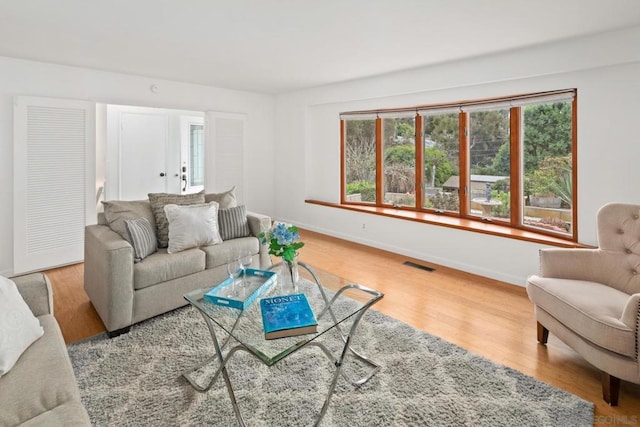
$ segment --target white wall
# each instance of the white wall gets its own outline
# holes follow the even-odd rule
[[[11,275],[13,261],[13,96],[21,95],[92,100],[97,102],[202,111],[214,111],[246,114],[248,118],[245,157],[245,168],[248,180],[245,184],[245,202],[249,210],[273,215],[274,205],[274,183],[271,178],[274,173],[275,100],[273,96],[135,76],[0,57],[0,183],[0,274]],[[104,155],[104,141],[99,141],[97,156]],[[150,89],[152,84],[158,85],[158,93],[153,93]],[[104,119],[105,113],[99,110],[100,121]]]
[[[640,26],[630,29],[430,67],[365,79],[282,95],[277,98],[277,137],[276,216],[303,227],[425,260],[517,284],[523,285],[528,275],[538,271],[538,251],[543,245],[505,238],[303,203],[306,198],[339,203],[339,112],[352,110],[436,103],[569,88],[578,88],[578,230],[580,243],[596,245],[595,217],[598,207],[612,201],[640,203],[640,169],[637,165],[640,154],[637,124],[640,106]]]

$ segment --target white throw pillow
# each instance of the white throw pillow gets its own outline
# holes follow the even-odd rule
[[[45,333],[39,321],[33,314],[19,292],[14,282],[7,278],[0,276],[0,377],[7,373],[14,365],[22,354],[30,345]]]
[[[169,225],[169,242],[167,252],[174,253],[195,247],[217,244],[222,242],[218,228],[218,202],[211,202],[206,204],[187,205],[181,206],[173,204],[165,205],[164,209]]]

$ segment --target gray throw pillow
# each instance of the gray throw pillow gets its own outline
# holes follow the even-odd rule
[[[202,204],[205,203],[204,196],[204,190],[198,193],[181,195],[179,194],[155,193],[148,193],[149,200],[155,221],[156,229],[156,235],[158,242],[158,247],[163,248],[168,246],[169,237],[168,236],[169,232],[168,221],[163,207],[169,204],[182,205]]]
[[[134,249],[134,260],[136,263],[141,261],[148,256],[156,252],[157,250],[155,230],[147,219],[142,217],[137,219],[124,221],[130,238],[131,243]]]
[[[131,240],[125,224],[125,220],[134,220],[142,217],[147,219],[153,228],[155,228],[155,220],[148,200],[130,201],[121,201],[116,200],[112,201],[103,201],[104,212],[104,216],[107,223],[112,230],[117,233],[131,244]]]
[[[220,209],[232,208],[237,206],[237,200],[234,192],[236,187],[234,186],[229,190],[222,193],[213,193],[205,194],[205,203],[210,203],[208,202],[214,201],[218,203]]]
[[[236,238],[247,237],[251,235],[246,212],[245,205],[224,209],[219,209],[218,214],[218,223],[220,235],[223,241]]]

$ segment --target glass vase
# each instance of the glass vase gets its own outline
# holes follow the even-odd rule
[[[282,294],[293,294],[298,293],[299,272],[298,267],[298,258],[297,254],[291,262],[282,258],[281,276],[280,274]]]

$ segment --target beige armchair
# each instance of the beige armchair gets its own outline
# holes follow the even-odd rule
[[[545,345],[550,331],[588,361],[602,371],[603,399],[614,407],[618,402],[620,379],[640,384],[640,364],[638,356],[638,337],[640,324],[640,205],[612,203],[602,207],[597,214],[598,238],[599,247],[595,249],[544,249],[540,251],[540,274],[528,277],[527,292],[535,307],[538,341]]]

